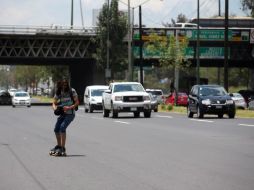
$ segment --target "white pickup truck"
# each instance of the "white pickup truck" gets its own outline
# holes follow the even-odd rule
[[[151,102],[149,94],[148,94],[140,83],[136,82],[114,82],[109,85],[109,90],[104,91],[103,95],[102,96],[103,116],[105,117],[109,117],[110,112],[112,112],[112,117],[117,119],[119,111],[120,112],[132,112],[134,113],[134,117],[138,117],[140,116],[140,112],[144,112],[144,117],[149,118],[151,117]]]

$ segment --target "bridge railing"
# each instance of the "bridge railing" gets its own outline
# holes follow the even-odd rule
[[[72,28],[69,26],[52,25],[50,26],[35,26],[15,25],[0,25],[0,34],[5,34],[24,35],[34,35],[39,34],[62,35],[89,35],[93,36],[97,34],[97,28],[95,27],[76,27],[76,26]]]

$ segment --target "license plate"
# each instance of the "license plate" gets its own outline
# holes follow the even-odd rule
[[[137,108],[130,108],[131,111],[137,111]]]
[[[221,105],[217,105],[216,107],[217,109],[221,109],[223,107]]]

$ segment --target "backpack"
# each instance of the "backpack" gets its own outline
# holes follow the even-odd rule
[[[71,98],[73,102],[74,104],[75,102],[73,95],[72,89],[71,87],[69,93]],[[76,112],[78,110],[78,106],[76,106],[75,109]]]

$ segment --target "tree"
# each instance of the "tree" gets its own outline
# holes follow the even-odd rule
[[[180,13],[177,17],[177,22],[181,23],[185,23],[188,22],[188,19],[184,14]]]
[[[245,11],[250,10],[251,12],[251,16],[254,17],[254,0],[241,0],[242,5],[242,9]]]
[[[178,82],[179,76],[178,74],[179,70],[183,70],[189,67],[190,65],[189,61],[186,59],[185,54],[186,49],[188,45],[188,39],[186,38],[178,39],[172,35],[167,38],[168,37],[163,37],[159,36],[156,34],[151,34],[149,37],[150,41],[146,43],[145,42],[145,46],[151,53],[149,54],[159,56],[159,58],[160,66],[166,70],[173,70],[174,72],[174,77],[171,81],[170,87],[172,88],[170,92],[175,91],[177,95],[178,87]],[[176,100],[177,102],[177,97]]]
[[[166,23],[162,22],[162,25],[165,27],[174,27],[175,23],[185,23],[189,21],[189,20],[184,14],[180,13],[177,17],[177,18],[176,22],[175,19],[172,18],[171,21],[171,23],[167,22]]]
[[[254,0],[241,0],[242,5],[242,9],[245,10],[250,10],[251,12],[251,16],[254,17]],[[253,89],[254,89],[254,69],[251,69],[252,75],[251,73],[250,88]]]
[[[112,76],[111,78],[114,79],[114,73],[127,69],[127,46],[125,45],[123,40],[127,33],[127,19],[125,15],[121,12],[119,12],[118,7],[118,0],[112,0],[108,11],[108,5],[105,3],[103,6],[98,19],[98,29],[97,42],[99,47],[96,49],[96,53],[95,58],[96,58],[98,67],[103,68],[101,69],[106,69],[107,63],[106,65],[107,55],[107,32],[109,32],[109,43],[108,41],[110,59],[109,60]]]

